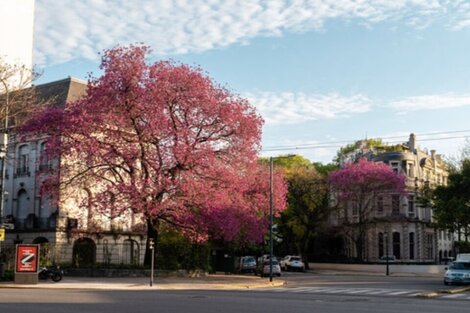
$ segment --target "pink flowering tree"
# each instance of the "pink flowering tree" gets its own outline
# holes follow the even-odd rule
[[[196,241],[203,241],[211,237],[229,240],[260,241],[267,229],[269,206],[269,172],[256,162],[260,144],[262,120],[248,102],[213,82],[200,68],[164,61],[148,64],[145,59],[149,49],[144,46],[116,47],[103,53],[101,68],[103,72],[101,77],[89,79],[86,95],[80,100],[61,107],[49,108],[31,120],[23,130],[26,135],[39,133],[48,135],[47,157],[60,159],[60,175],[49,175],[44,184],[44,190],[50,193],[58,188],[86,188],[91,191],[84,206],[91,206],[95,211],[119,216],[129,211],[141,216],[147,224],[149,238],[156,238],[161,225],[177,227],[188,237]],[[275,214],[279,214],[285,207],[286,184],[278,173],[275,188]]]
[[[392,168],[381,162],[373,162],[363,158],[356,163],[347,163],[345,167],[331,172],[328,179],[334,200],[341,210],[339,214],[341,224],[344,228],[345,234],[354,242],[356,250],[357,257],[362,259],[365,255],[365,245],[367,230],[373,216],[374,209],[376,208],[377,196],[386,194],[399,193],[403,193],[405,189],[405,176],[394,172]]]

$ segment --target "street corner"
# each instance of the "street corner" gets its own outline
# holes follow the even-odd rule
[[[438,297],[439,296],[438,292],[437,292],[431,291],[433,292],[422,292],[415,295],[415,297],[427,299],[433,299]]]

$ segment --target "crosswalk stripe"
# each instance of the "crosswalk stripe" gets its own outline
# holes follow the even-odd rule
[[[266,291],[280,293],[307,293],[330,294],[346,294],[353,295],[357,294],[366,295],[394,296],[401,296],[412,297],[422,293],[416,290],[384,289],[362,288],[345,288],[323,287],[283,287],[279,288],[260,288],[256,291]],[[450,295],[445,295],[440,298],[446,298],[450,299],[455,298],[466,299],[470,300],[467,294],[454,294]]]
[[[388,293],[388,295],[400,295],[405,294],[411,292],[409,291],[398,291],[396,292]]]
[[[354,290],[346,291],[346,293],[351,294],[364,293],[372,291],[371,289],[358,289]]]
[[[325,291],[325,293],[331,294],[335,293],[339,293],[348,291],[348,289],[332,289],[334,290]]]
[[[312,287],[314,288],[310,287],[305,287],[307,288],[296,288],[291,289],[291,292],[295,293],[310,292],[317,292],[318,290],[318,288]]]
[[[389,292],[391,290],[376,290],[378,291],[373,291],[368,294],[372,295],[381,294]]]

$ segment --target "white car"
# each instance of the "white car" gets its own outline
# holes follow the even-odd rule
[[[260,273],[261,277],[269,276],[270,272],[270,260],[268,259],[262,263]],[[272,275],[280,277],[281,275],[281,269],[278,262],[273,257],[272,264]]]
[[[293,256],[287,255],[280,261],[280,265],[283,270],[286,271],[292,270],[299,271],[304,271],[305,267],[305,265],[302,261],[300,256]]]

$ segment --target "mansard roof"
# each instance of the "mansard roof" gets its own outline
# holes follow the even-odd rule
[[[72,77],[68,77],[68,78],[39,85],[30,87],[35,89],[36,96],[39,102],[51,102],[52,105],[63,105],[68,102],[76,101],[85,94],[87,86],[87,82],[82,80],[77,79]]]

